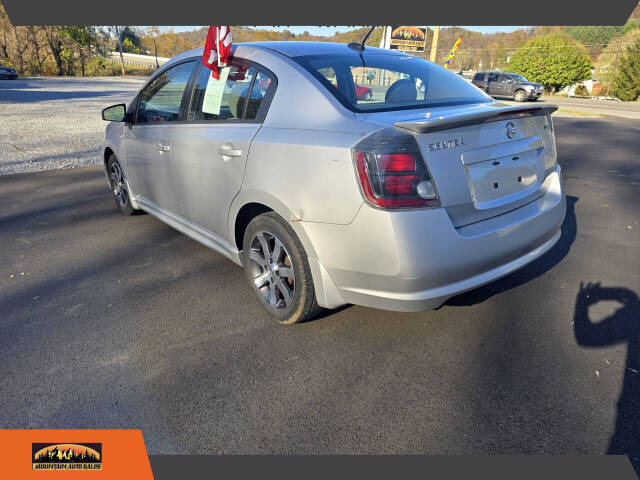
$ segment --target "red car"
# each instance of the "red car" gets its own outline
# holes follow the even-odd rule
[[[371,88],[357,85],[355,85],[355,89],[356,97],[359,101],[361,99],[366,101],[370,101],[372,98],[372,92]]]
[[[372,93],[372,89],[368,87],[360,86],[356,84],[354,85],[355,89],[356,99],[359,100],[371,101],[373,95]],[[337,84],[334,80],[334,82],[330,82],[337,88],[338,88]]]

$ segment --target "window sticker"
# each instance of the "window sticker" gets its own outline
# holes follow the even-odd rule
[[[230,68],[226,66],[226,68],[221,69],[219,80],[210,76],[207,84],[202,105],[202,112],[219,116],[221,107],[222,99]]]

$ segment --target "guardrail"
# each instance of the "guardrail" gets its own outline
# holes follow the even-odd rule
[[[142,66],[142,67],[155,66],[156,64],[156,58],[155,56],[127,53],[123,53],[123,58],[125,65]],[[121,62],[120,56],[119,52],[108,52],[105,58],[109,61],[119,63]],[[158,64],[162,65],[170,60],[169,58],[161,57],[157,57]]]

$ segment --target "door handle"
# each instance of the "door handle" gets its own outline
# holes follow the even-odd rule
[[[158,151],[161,152],[167,152],[171,150],[171,149],[170,145],[166,145],[161,143],[158,143]]]
[[[219,148],[218,150],[218,154],[224,157],[239,157],[243,154],[242,150],[230,148],[231,147],[222,146],[224,147]]]

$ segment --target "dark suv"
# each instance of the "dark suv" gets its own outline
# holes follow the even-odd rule
[[[522,75],[518,74],[502,72],[479,72],[474,75],[472,83],[494,97],[509,97],[518,102],[523,102],[527,100],[535,101],[542,95],[543,89],[542,85],[528,81]]]

